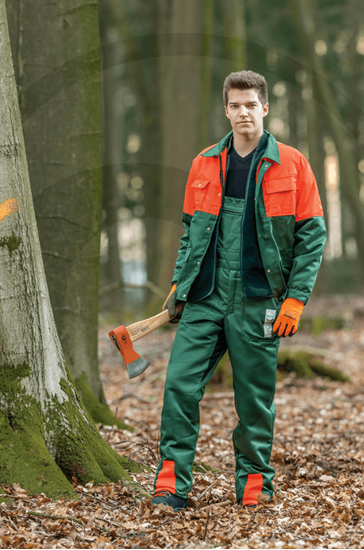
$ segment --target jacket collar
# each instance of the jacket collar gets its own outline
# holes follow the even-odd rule
[[[271,160],[280,164],[280,158],[278,146],[277,142],[275,138],[271,133],[264,129],[264,133],[267,134],[268,138],[267,145],[262,157]],[[233,133],[231,130],[219,143],[201,154],[201,156],[208,157],[216,156],[220,154],[225,148],[230,147]]]

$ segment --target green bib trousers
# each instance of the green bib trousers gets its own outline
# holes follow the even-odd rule
[[[228,349],[232,367],[236,409],[239,421],[233,433],[236,470],[235,484],[237,501],[245,505],[256,504],[258,495],[263,493],[272,497],[274,470],[269,464],[273,437],[273,427],[275,415],[274,397],[279,339],[272,334],[273,323],[278,313],[278,307],[273,297],[261,298],[243,298],[242,280],[240,267],[242,218],[245,200],[225,196],[219,230],[215,287],[209,297],[197,302],[187,302],[177,331],[168,366],[162,414],[160,450],[161,458],[154,484],[155,491],[167,490],[186,500],[192,485],[192,470],[199,429],[199,404],[204,394],[206,384],[210,379],[218,362]]]

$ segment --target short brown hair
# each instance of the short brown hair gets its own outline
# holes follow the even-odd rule
[[[259,99],[263,106],[268,102],[268,86],[265,78],[261,75],[250,70],[246,71],[242,71],[230,73],[225,79],[223,89],[223,94],[224,106],[227,107],[228,101],[228,94],[230,89],[237,89],[241,90],[252,89],[256,89]]]

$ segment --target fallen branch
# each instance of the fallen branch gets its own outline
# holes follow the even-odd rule
[[[84,526],[84,522],[76,518],[69,516],[56,516],[51,514],[47,514],[39,512],[28,511],[27,513],[30,515],[34,516],[45,517],[58,520],[65,519],[79,523]]]

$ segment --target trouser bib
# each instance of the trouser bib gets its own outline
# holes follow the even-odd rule
[[[199,403],[204,394],[206,384],[210,379],[218,362],[228,348],[232,367],[235,393],[235,405],[239,420],[233,434],[233,441],[236,465],[236,495],[238,502],[245,504],[256,504],[258,494],[264,493],[272,497],[274,470],[269,464],[273,435],[275,409],[273,401],[275,389],[278,347],[280,340],[272,335],[272,328],[278,309],[273,297],[253,299],[245,297],[243,309],[240,261],[242,216],[244,211],[244,200],[225,196],[217,246],[216,288],[209,297],[198,302],[187,302],[177,331],[168,366],[162,414],[160,451],[161,457],[154,484],[156,492],[166,489],[182,498],[187,498],[192,486],[192,470],[199,428]]]

